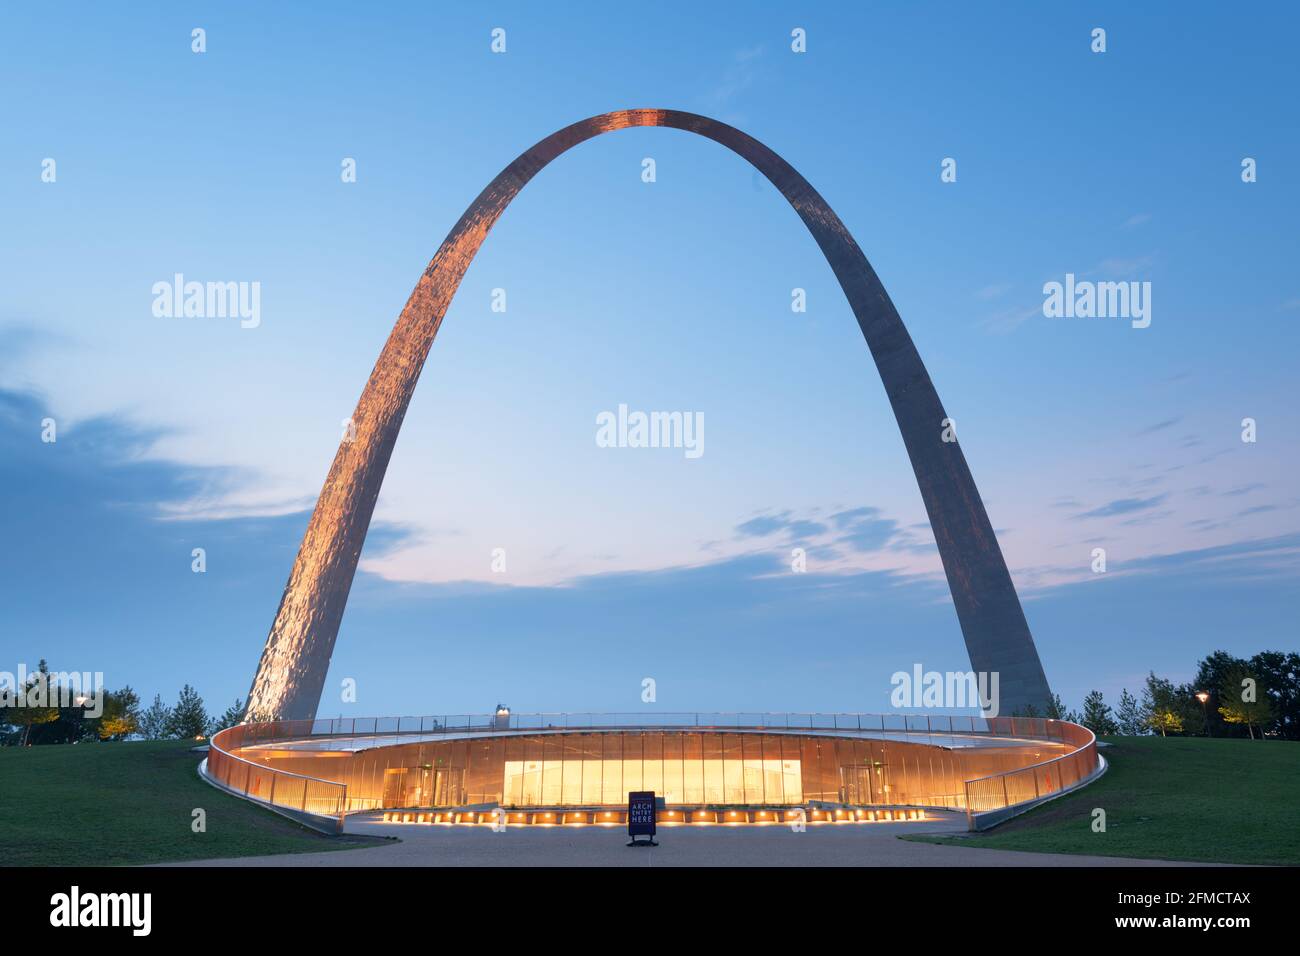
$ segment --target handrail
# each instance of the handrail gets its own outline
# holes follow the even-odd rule
[[[906,719],[933,719],[937,717],[967,720],[987,720],[1008,719],[1027,720],[1034,719],[1043,720],[1049,718],[1004,717],[964,714],[912,714],[901,712],[814,711],[808,712],[739,710],[735,711],[648,711],[642,712],[655,716],[766,716],[789,717],[895,717]],[[511,711],[507,714],[483,713],[367,716],[329,718],[318,717],[307,720],[299,719],[299,722],[336,722],[340,720],[379,720],[424,719],[430,717],[477,717],[492,719],[501,716],[508,716],[512,719],[524,717],[599,717],[632,715],[631,711],[585,711],[521,712]]]
[[[1003,771],[964,781],[968,784],[976,783],[1005,775],[1011,773],[1018,773],[1044,767],[1050,764],[1076,756],[1079,751],[1075,750],[1029,766],[1008,771]],[[1081,728],[1087,731],[1095,742],[1095,735],[1085,727]]]
[[[347,784],[272,767],[249,760],[226,750],[225,746],[239,746],[230,740],[236,736],[242,744],[246,728],[256,725],[243,724],[221,730],[210,737],[206,773],[211,779],[223,786],[260,802],[310,815],[332,817],[336,819],[336,830],[341,830],[343,817],[347,807]],[[280,781],[294,781],[286,786],[279,786]]]
[[[1062,742],[1077,746],[1069,752],[1031,765],[967,780],[964,785],[968,828],[975,830],[990,826],[1031,807],[1046,798],[1063,793],[1086,781],[1100,769],[1095,732],[1086,727],[1066,721],[1055,721],[1062,729]]]
[[[1054,726],[1065,723],[1045,718],[991,717],[972,715],[877,714],[846,712],[654,712],[577,712],[437,715],[388,717],[346,717],[305,719],[262,723],[259,727],[292,725],[300,736],[375,736],[484,730],[493,731],[529,731],[553,729],[589,729],[627,727],[730,727],[826,730],[870,730],[906,733],[1000,735],[1007,726],[1012,734],[1054,740],[1064,739]]]

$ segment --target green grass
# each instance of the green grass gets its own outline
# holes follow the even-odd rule
[[[1112,745],[1101,749],[1110,766],[1103,778],[1079,791],[1050,802],[985,833],[958,837],[908,837],[922,841],[999,849],[1187,861],[1250,864],[1300,865],[1300,745],[1294,742],[1144,737],[1103,738]],[[1091,828],[1094,807],[1106,810],[1106,833],[1094,833]]]
[[[195,770],[203,755],[189,752],[192,741],[153,741],[0,748],[0,860],[6,865],[124,865],[283,853],[313,852],[374,845],[380,841],[354,836],[327,837],[250,803],[221,792],[199,779]],[[192,833],[192,811],[197,807],[206,810],[206,833]]]

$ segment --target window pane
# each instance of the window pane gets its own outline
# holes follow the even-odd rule
[[[615,732],[602,735],[603,762],[602,775],[602,802],[608,804],[622,804],[625,799],[622,782],[621,736]]]
[[[663,737],[663,789],[666,802],[670,804],[680,804],[686,802],[682,766],[682,733],[666,733]]]

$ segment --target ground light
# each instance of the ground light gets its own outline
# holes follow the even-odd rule
[[[935,819],[920,808],[836,808],[832,810],[783,807],[762,809],[669,809],[661,812],[658,823],[665,826],[679,826],[684,824],[733,826],[787,824],[797,822],[800,812],[807,822],[840,824],[896,822],[922,822]],[[626,814],[623,810],[565,811],[505,811],[504,824],[511,827],[538,826],[549,827],[590,825],[593,821],[600,826],[616,827],[625,824]],[[499,825],[495,812],[440,813],[387,810],[380,814],[381,822],[391,824],[440,825]]]

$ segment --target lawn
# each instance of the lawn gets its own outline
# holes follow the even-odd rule
[[[122,865],[268,854],[312,852],[375,845],[375,839],[324,836],[262,808],[219,791],[200,780],[195,771],[202,755],[190,752],[193,741],[154,741],[0,748],[0,865]],[[206,833],[193,833],[191,826],[195,807],[206,810]]]
[[[1106,774],[1091,786],[1048,803],[983,834],[943,838],[909,837],[916,840],[1003,849],[1221,863],[1300,865],[1300,744],[1294,742],[1144,737],[1114,737],[1102,751],[1110,766]],[[1093,808],[1106,810],[1106,832],[1092,831]]]

